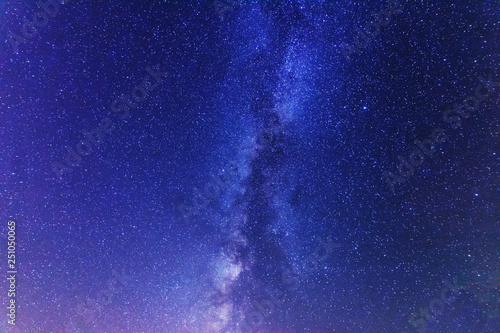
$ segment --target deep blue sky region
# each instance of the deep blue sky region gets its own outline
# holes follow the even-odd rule
[[[368,1],[159,1],[0,0],[0,241],[3,248],[0,332],[27,333],[117,332],[214,333],[411,333],[499,333],[500,329],[500,2],[491,0],[471,1]]]

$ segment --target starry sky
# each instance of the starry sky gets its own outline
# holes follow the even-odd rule
[[[7,222],[16,221],[17,306],[16,325],[7,323],[8,281],[2,278],[0,332],[40,332],[319,333],[500,332],[500,2],[492,0],[279,1],[160,1],[0,0],[0,240],[5,253],[2,276],[7,276]]]

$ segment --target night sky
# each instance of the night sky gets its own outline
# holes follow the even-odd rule
[[[0,0],[0,239],[2,252],[0,332],[30,333],[111,332],[186,333],[321,333],[500,332],[500,2],[492,0],[408,1],[235,1]],[[9,320],[7,245],[10,220],[15,222],[16,261],[15,326]]]

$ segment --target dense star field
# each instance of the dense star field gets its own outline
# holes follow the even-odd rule
[[[0,235],[2,266],[0,332],[26,333],[49,332],[248,333],[321,333],[500,332],[500,2],[492,0],[286,1],[159,1],[0,0]]]

